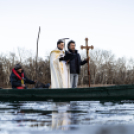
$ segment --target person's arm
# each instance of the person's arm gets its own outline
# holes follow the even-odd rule
[[[83,60],[82,62],[81,57],[79,54],[80,62],[80,64],[83,65],[87,63],[88,61],[88,59]]]
[[[36,82],[29,79],[24,75],[25,83],[31,84],[35,84]]]
[[[64,59],[67,53],[67,51],[65,51],[65,56],[61,57],[59,57],[59,61],[65,61],[65,59]]]
[[[10,77],[10,81],[12,85],[12,87],[17,87],[22,86],[20,85],[22,84],[17,81],[16,76],[11,75]]]
[[[77,55],[71,53],[66,51],[65,54],[65,56],[60,58],[59,60],[62,61],[67,61],[65,62],[69,63],[69,61],[74,60],[72,59],[76,58]]]
[[[64,57],[60,57],[62,58],[59,58],[59,61],[64,61]]]

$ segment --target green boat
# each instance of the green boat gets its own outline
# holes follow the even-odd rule
[[[15,89],[0,89],[0,101],[52,101],[59,102],[78,101],[114,101],[129,100],[133,100],[134,98],[134,85],[118,85],[116,86],[98,87],[85,88],[67,89],[25,89],[21,90]]]

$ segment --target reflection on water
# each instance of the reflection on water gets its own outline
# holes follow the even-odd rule
[[[102,103],[95,101],[86,101],[82,102],[78,101],[79,102],[55,102],[11,102],[0,102],[0,133],[6,134],[11,133],[18,133],[25,132],[25,134],[37,133],[42,133],[45,131],[53,132],[53,130],[68,130],[72,131],[77,129],[81,127],[82,126],[88,126],[88,129],[90,126],[103,125],[130,125],[134,124],[134,103],[129,101],[120,102],[118,103],[106,102]]]

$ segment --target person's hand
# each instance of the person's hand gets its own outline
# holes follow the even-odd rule
[[[69,60],[65,62],[67,63],[65,64],[67,64],[71,61]]]
[[[36,80],[33,82],[37,83],[37,80]]]
[[[25,88],[25,84],[20,85]]]
[[[60,60],[58,61],[63,61],[64,59],[64,57],[62,57],[58,59]]]
[[[86,59],[87,63],[90,59],[90,57],[89,57]]]

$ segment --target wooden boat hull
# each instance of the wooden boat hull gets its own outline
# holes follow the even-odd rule
[[[25,89],[21,90],[15,89],[0,89],[0,101],[53,101],[57,102],[77,101],[114,101],[129,100],[133,100],[134,98],[134,85],[119,85],[117,86],[101,87],[85,88],[67,89]]]

